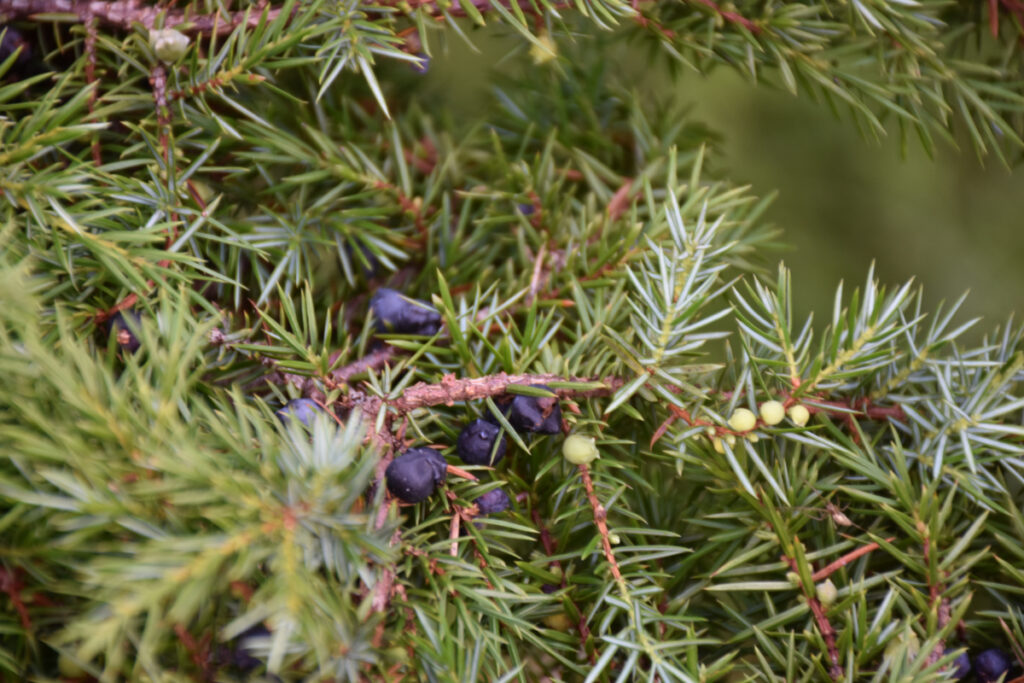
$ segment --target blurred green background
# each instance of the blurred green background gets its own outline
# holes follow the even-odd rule
[[[894,287],[912,277],[923,287],[929,311],[942,300],[951,302],[970,289],[962,317],[985,316],[973,338],[1004,322],[1010,314],[1024,309],[1024,169],[1009,169],[993,156],[981,162],[967,143],[958,150],[941,141],[935,159],[929,158],[916,138],[910,140],[904,158],[896,132],[879,142],[862,137],[849,117],[838,118],[824,105],[766,86],[753,86],[723,67],[707,78],[689,70],[674,80],[651,66],[644,54],[623,52],[621,72],[611,76],[665,99],[670,83],[679,101],[692,107],[692,116],[722,135],[724,155],[715,157],[715,168],[725,168],[736,183],[750,183],[757,195],[780,191],[766,218],[782,230],[782,241],[791,247],[778,256],[792,269],[796,306],[804,314],[813,310],[820,325],[830,316],[836,283],[843,279],[847,293],[862,283],[873,260],[881,282]],[[469,121],[489,102],[488,74],[494,69],[549,69],[549,65],[535,66],[525,55],[524,41],[501,28],[470,32],[481,53],[474,53],[453,35],[445,50],[436,50],[425,83],[425,105],[446,108]]]

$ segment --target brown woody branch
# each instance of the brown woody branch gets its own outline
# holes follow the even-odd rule
[[[459,379],[450,374],[444,376],[439,384],[418,383],[406,389],[399,398],[387,401],[388,405],[401,413],[406,413],[418,408],[439,405],[452,405],[456,402],[477,400],[504,394],[510,385],[527,385],[566,381],[593,382],[590,378],[566,378],[552,374],[527,374],[511,375],[501,373],[484,377]],[[561,397],[609,396],[626,382],[617,377],[609,377],[601,380],[602,388],[584,390],[564,389],[554,390]],[[376,397],[363,402],[364,410],[371,413],[376,411],[384,401]]]
[[[225,13],[197,14],[189,10],[168,10],[161,6],[144,5],[138,0],[116,0],[109,2],[97,0],[0,0],[0,15],[8,20],[23,19],[34,19],[40,15],[69,15],[77,18],[80,24],[94,19],[103,25],[129,30],[137,23],[149,29],[159,25],[165,28],[174,28],[185,33],[208,35],[227,35],[240,26],[254,28],[264,21],[273,22],[282,12],[282,8],[259,5],[253,10]]]

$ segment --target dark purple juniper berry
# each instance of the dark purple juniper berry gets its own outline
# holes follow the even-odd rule
[[[114,337],[115,342],[124,350],[134,354],[141,346],[137,333],[141,331],[141,318],[139,314],[131,310],[119,311],[109,319],[108,330]]]
[[[440,483],[447,478],[447,464],[443,456],[433,449],[422,447],[408,449],[397,457],[388,465],[385,474],[387,488],[392,495],[405,502],[414,503],[424,500],[434,493]]]
[[[21,48],[13,63],[12,70],[4,76],[27,77],[43,71],[35,61],[32,48],[21,32],[11,26],[0,24],[0,62],[4,61]]]
[[[377,290],[371,299],[370,304],[378,331],[388,333],[410,334],[432,336],[440,329],[441,318],[438,312],[426,302],[409,298],[394,290],[385,287]]]
[[[954,680],[961,681],[965,681],[970,676],[971,670],[971,660],[966,650],[958,656],[946,667],[954,673]],[[945,648],[944,654],[949,654],[958,648]]]
[[[506,439],[501,433],[501,428],[488,420],[478,418],[464,427],[458,436],[456,449],[458,455],[464,462],[474,465],[495,465],[504,457],[507,446]]]
[[[561,432],[562,422],[559,402],[556,397],[543,397],[520,395],[514,395],[508,411],[508,419],[513,428],[521,432],[525,431],[546,434],[557,434]],[[551,391],[550,387],[543,385],[533,385],[533,387]]]
[[[411,66],[413,70],[421,74],[426,74],[429,69],[431,58],[424,53],[419,53],[415,55],[420,61],[411,63]]]
[[[279,418],[285,422],[292,417],[296,419],[306,427],[311,427],[318,414],[324,413],[323,409],[313,400],[306,398],[290,400],[285,406],[276,412]]]
[[[1003,677],[1004,681],[1008,680],[1012,662],[1008,655],[997,647],[980,652],[973,660],[975,674],[979,683],[994,683]]]
[[[503,488],[498,488],[487,492],[474,501],[480,515],[489,515],[499,513],[509,509],[511,502],[509,497]]]
[[[251,672],[263,666],[264,661],[252,654],[250,648],[254,645],[268,643],[273,634],[262,624],[256,624],[232,639],[230,643],[218,648],[218,660],[223,666],[243,672]]]

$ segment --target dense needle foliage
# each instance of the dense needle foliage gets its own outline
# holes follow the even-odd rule
[[[794,318],[791,274],[777,262],[777,233],[761,220],[771,189],[738,187],[714,160],[715,136],[682,112],[624,83],[613,55],[637,55],[671,74],[722,67],[827,103],[870,136],[932,147],[966,139],[976,152],[1011,163],[1020,156],[1024,119],[1020,3],[858,0],[797,2],[470,0],[381,1],[289,0],[280,5],[201,1],[152,5],[54,0],[0,0],[5,27],[0,76],[0,678],[15,680],[400,680],[951,681],[957,655],[995,647],[1024,663],[1023,344],[1012,321],[983,335],[951,305],[928,311],[912,284],[837,286],[834,308],[812,321]],[[520,38],[486,110],[472,114],[423,107],[416,72],[449,41],[478,41],[503,32]],[[425,502],[401,505],[382,483],[387,465],[406,448],[433,446],[457,466]],[[493,428],[469,465],[455,455],[460,431],[479,417],[505,435],[504,457],[492,459]],[[597,460],[584,439],[562,455],[567,434],[596,438]]]

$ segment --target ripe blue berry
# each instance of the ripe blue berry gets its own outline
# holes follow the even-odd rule
[[[135,353],[141,345],[136,333],[141,330],[141,318],[138,313],[130,310],[118,312],[109,319],[108,330],[113,334],[115,342],[124,350],[130,353]]]
[[[263,666],[263,660],[251,654],[251,648],[269,643],[272,633],[261,623],[251,627],[234,638],[229,645],[221,646],[218,650],[218,660],[223,666],[243,672],[251,672]]]
[[[486,515],[495,514],[507,510],[511,504],[509,497],[504,489],[498,488],[490,491],[481,496],[474,501],[478,509],[479,515]]]
[[[416,55],[421,61],[410,64],[414,70],[421,74],[426,74],[429,69],[431,58],[423,53],[419,53]]]
[[[0,38],[0,62],[4,61],[20,48],[20,52],[14,62],[13,66],[20,71],[30,66],[33,61],[32,47],[29,43],[19,31],[12,27],[0,24],[0,31],[3,35]]]
[[[515,395],[511,403],[508,415],[509,422],[518,431],[535,432],[545,434],[556,434],[561,432],[561,413],[558,399],[553,397],[541,397],[521,395]],[[536,387],[551,391],[550,387],[542,385],[535,385]]]
[[[974,660],[974,669],[979,683],[994,683],[999,680],[1001,676],[1008,675],[1011,665],[1010,658],[1001,650],[997,648],[993,648],[984,651],[977,655]]]
[[[371,298],[370,306],[373,313],[378,331],[385,332],[431,336],[437,332],[440,327],[441,319],[437,311],[425,302],[409,298],[394,290],[381,287]]]
[[[506,450],[506,439],[501,434],[500,427],[484,419],[478,418],[466,426],[460,433],[457,440],[457,453],[464,462],[474,465],[495,465],[504,457]]]
[[[968,653],[964,650],[948,667],[954,674],[954,680],[961,681],[967,680],[971,672],[971,663]],[[948,654],[958,648],[946,648],[944,654]]]
[[[288,418],[293,417],[307,427],[311,427],[313,422],[318,414],[323,413],[322,409],[315,401],[305,398],[301,398],[290,401],[282,408],[276,412],[282,421],[286,422]]]
[[[409,449],[394,459],[388,466],[385,472],[386,485],[391,494],[405,502],[414,503],[424,500],[433,494],[439,484],[447,478],[447,464],[444,458],[433,449],[422,447]]]

